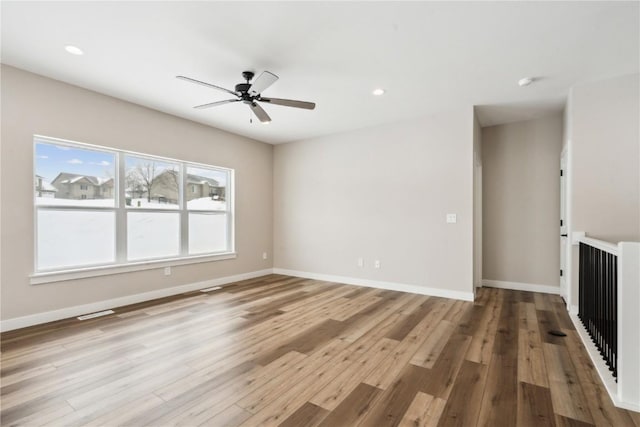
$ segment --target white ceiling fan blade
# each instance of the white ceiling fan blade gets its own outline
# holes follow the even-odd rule
[[[229,103],[241,101],[238,99],[232,99],[228,100],[225,100],[199,105],[192,108],[199,109],[204,109],[220,105],[223,105]]]
[[[278,76],[268,71],[264,71],[253,83],[249,89],[248,93],[253,96],[260,94],[278,80]]]
[[[313,110],[316,105],[315,103],[302,101],[285,99],[273,98],[264,98],[260,97],[259,101],[277,105]]]
[[[254,103],[249,104],[250,107],[258,119],[263,123],[267,123],[271,122],[271,119],[264,109],[257,104],[258,103],[252,102]]]
[[[233,95],[238,96],[239,94],[234,91],[218,86],[208,83],[194,79],[184,76],[176,76],[176,78],[193,83],[202,85],[207,87],[216,89],[224,91]]]

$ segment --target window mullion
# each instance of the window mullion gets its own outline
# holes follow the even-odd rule
[[[226,203],[227,215],[227,250],[231,251],[235,251],[235,217],[234,219],[235,211],[235,173],[231,171],[227,171],[227,185],[225,197],[227,204]]]
[[[117,188],[116,211],[116,261],[118,264],[127,262],[127,223],[126,200],[126,179],[125,156],[124,152],[118,152],[117,159],[117,177],[116,182]]]
[[[187,169],[185,163],[180,163],[180,170],[181,184],[179,190],[181,200],[180,207],[180,225],[181,253],[182,256],[187,256],[189,252],[189,244],[188,225],[189,221],[187,205]]]

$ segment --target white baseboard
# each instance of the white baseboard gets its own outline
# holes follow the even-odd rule
[[[467,301],[474,301],[474,296],[473,292],[468,292],[454,291],[437,288],[426,287],[415,285],[364,279],[349,277],[307,272],[277,268],[273,269],[274,274],[279,274],[318,280],[368,287],[396,291],[424,295],[442,297]]]
[[[569,314],[579,336],[591,360],[613,403],[617,407],[633,411],[640,412],[640,403],[621,401],[618,395],[618,386],[610,372],[606,364],[577,315],[577,307],[573,306]]]
[[[523,283],[519,282],[501,281],[482,279],[482,286],[505,289],[534,292],[560,295],[560,286],[554,286],[537,284]]]
[[[151,291],[92,303],[69,307],[62,309],[51,311],[0,321],[0,331],[3,332],[78,316],[86,314],[165,297],[240,281],[263,276],[273,273],[273,269],[265,269],[257,271],[219,278]]]
[[[636,404],[632,403],[624,402],[617,400],[613,400],[615,406],[624,409],[640,413],[640,404]]]

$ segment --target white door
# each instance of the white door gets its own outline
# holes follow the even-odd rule
[[[560,241],[560,290],[561,294],[567,302],[568,294],[566,275],[567,271],[566,265],[567,261],[566,255],[568,240],[567,234],[566,203],[567,205],[566,192],[566,181],[567,159],[566,150],[561,153],[560,171]]]

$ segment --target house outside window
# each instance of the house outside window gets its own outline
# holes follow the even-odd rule
[[[213,187],[217,193],[232,194],[233,170],[214,166],[206,165],[43,137],[35,136],[34,141],[35,181],[35,215],[36,243],[35,272],[49,272],[98,266],[115,266],[207,255],[223,255],[234,252],[232,205],[229,200],[211,197]]]

